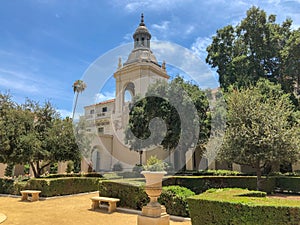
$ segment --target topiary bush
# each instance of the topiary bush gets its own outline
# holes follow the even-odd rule
[[[141,181],[126,180],[110,181],[106,181],[104,180],[99,183],[99,195],[108,197],[119,198],[120,200],[118,206],[124,207],[141,210],[143,206],[149,202],[149,199],[144,189],[145,183]],[[172,215],[183,216],[189,216],[188,209],[186,198],[195,194],[187,188],[176,186],[171,186],[169,187],[163,187],[162,193],[159,199],[160,203],[166,206],[167,212]]]
[[[299,201],[295,200],[286,200],[262,197],[245,197],[245,195],[252,195],[250,190],[243,189],[212,189],[214,190],[209,190],[202,194],[190,197],[187,199],[189,206],[192,223],[194,225],[209,225],[213,224],[220,225],[228,224],[235,225],[245,224],[252,225],[262,224],[267,225],[286,225],[284,224],[293,225],[299,224],[300,218],[300,212]]]
[[[166,207],[167,213],[173,215],[187,217],[189,216],[189,212],[188,205],[186,199],[191,196],[195,195],[195,193],[191,191],[191,190],[184,187],[176,186],[169,186],[167,187],[163,187],[162,193],[158,200],[160,204],[164,205]]]

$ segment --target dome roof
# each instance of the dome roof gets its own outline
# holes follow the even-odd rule
[[[134,48],[130,54],[129,55],[127,61],[123,64],[125,65],[136,62],[151,62],[157,65],[159,65],[156,58],[152,52],[150,48],[150,43],[151,35],[146,26],[144,22],[144,17],[142,13],[141,15],[141,20],[138,27],[133,35],[134,43]]]
[[[149,48],[136,48],[138,49],[134,49],[129,55],[127,60],[124,64],[124,65],[136,62],[151,62],[158,65],[157,59],[156,58],[152,52]]]

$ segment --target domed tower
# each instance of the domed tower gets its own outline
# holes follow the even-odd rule
[[[158,80],[168,80],[169,78],[166,72],[165,65],[161,66],[158,62],[156,58],[150,48],[151,35],[144,22],[144,17],[142,13],[140,23],[133,35],[134,45],[133,49],[129,55],[127,61],[123,64],[119,62],[118,70],[114,74],[116,81],[116,91],[115,114],[121,114],[128,110],[128,102],[134,95],[144,96],[149,86],[154,83]]]
[[[141,17],[141,21],[138,27],[133,35],[134,43],[134,48],[140,47],[144,47],[150,48],[150,43],[151,35],[146,27],[144,21],[144,17],[142,13]]]

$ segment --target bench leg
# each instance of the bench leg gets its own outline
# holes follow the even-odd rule
[[[28,194],[26,193],[22,193],[21,201],[29,200],[28,199]]]
[[[109,202],[108,212],[111,213],[115,211],[116,211],[116,202]]]
[[[38,201],[39,199],[39,193],[33,193],[32,196],[31,201]]]
[[[92,200],[92,204],[91,207],[94,211],[96,208],[101,208],[99,207],[100,203],[99,201]]]

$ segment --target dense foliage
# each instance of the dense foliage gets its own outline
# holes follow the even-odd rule
[[[296,94],[299,92],[300,66],[299,58],[300,54],[300,29],[296,30],[292,30],[292,19],[287,19],[281,24],[276,23],[276,15],[271,15],[267,16],[266,12],[254,6],[247,11],[247,16],[239,23],[235,26],[229,25],[218,30],[211,43],[207,48],[208,55],[206,59],[207,63],[217,70],[221,87],[226,89],[233,84],[238,87],[246,87],[257,82],[261,78],[266,78],[274,82],[279,82],[285,91]]]
[[[258,179],[257,186],[259,190],[261,181],[261,171],[268,166],[277,163],[293,163],[297,161],[299,157],[300,149],[299,137],[300,131],[299,120],[296,116],[295,111],[288,95],[283,93],[279,85],[275,85],[265,79],[259,81],[256,85],[249,88],[233,89],[227,96],[227,128],[219,156],[223,160],[243,165],[248,165],[256,169]]]
[[[175,77],[170,83],[159,81],[148,88],[145,98],[140,99],[138,96],[134,101],[130,113],[129,125],[126,131],[126,141],[132,150],[138,151],[142,151],[153,146],[162,146],[165,150],[172,151],[177,149],[181,158],[181,161],[185,163],[183,157],[188,148],[194,146],[198,155],[202,155],[204,151],[204,147],[210,135],[210,121],[209,104],[204,92],[200,90],[198,86],[184,80],[180,77]],[[173,165],[178,168],[184,165]]]
[[[39,177],[43,173],[43,169],[54,163],[59,161],[76,160],[80,160],[80,152],[74,137],[73,131],[72,120],[68,118],[62,119],[51,104],[50,102],[46,102],[42,105],[36,102],[28,100],[22,105],[15,103],[10,95],[0,93],[0,162],[14,165],[17,164],[30,164],[35,177]]]

